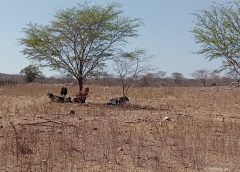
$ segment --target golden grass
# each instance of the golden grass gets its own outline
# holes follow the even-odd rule
[[[46,95],[49,90],[56,94],[61,90],[57,85],[34,85],[19,85],[0,88],[0,171],[77,171],[135,171],[139,172],[152,171],[170,172],[193,171],[240,171],[240,104],[240,97],[239,93],[240,89],[236,88],[229,90],[222,88],[202,90],[198,88],[177,88],[173,87],[165,88],[132,88],[129,94],[130,104],[116,107],[104,105],[109,98],[121,96],[121,88],[116,87],[106,88],[98,86],[90,86],[90,95],[85,105],[68,103],[60,104],[50,102]],[[70,96],[74,96],[77,89],[73,86],[70,90]],[[171,121],[161,121],[166,116],[170,117]],[[70,110],[75,110],[75,115],[69,114]],[[17,133],[11,125],[10,121],[14,124]]]

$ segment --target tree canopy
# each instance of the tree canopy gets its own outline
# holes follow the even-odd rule
[[[221,70],[225,70],[225,69],[234,71],[240,75],[240,1],[235,2],[228,5],[224,5],[216,4],[209,9],[205,9],[195,14],[195,25],[192,31],[197,44],[201,44],[201,50],[197,52],[206,56],[209,60],[217,59],[221,59],[223,63]]]
[[[124,47],[126,44],[129,38],[138,36],[137,31],[138,27],[142,24],[141,20],[136,18],[132,19],[122,16],[123,12],[118,8],[122,7],[116,4],[111,4],[105,7],[98,5],[91,6],[87,4],[83,4],[75,7],[58,11],[52,20],[46,25],[34,24],[30,23],[24,29],[25,37],[21,39],[21,43],[25,46],[23,53],[29,59],[36,63],[40,64],[45,67],[50,67],[51,69],[69,73],[77,79],[79,84],[79,91],[82,90],[84,81],[88,78],[98,74],[104,67],[106,60],[110,59],[115,56],[115,52]]]
[[[33,65],[30,65],[26,67],[20,71],[20,74],[24,75],[25,77],[26,82],[32,82],[38,78],[42,76],[43,76],[41,70],[40,72],[39,68]]]
[[[208,79],[210,76],[210,72],[208,70],[204,69],[199,69],[201,70],[196,70],[196,71],[192,73],[192,76],[197,79],[201,81],[204,87],[206,86],[206,83]]]
[[[178,72],[173,72],[175,73],[171,73],[171,75],[176,85],[181,86],[182,86],[182,83],[184,78],[183,74]]]

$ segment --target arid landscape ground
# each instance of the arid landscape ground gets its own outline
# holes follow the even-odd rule
[[[90,86],[90,93],[86,104],[67,103],[63,104],[50,102],[46,94],[50,91],[59,95],[59,87],[55,85],[20,85],[0,87],[0,172],[30,171],[35,172],[84,171],[117,171],[146,172],[150,171],[163,172],[189,172],[193,171],[212,172],[228,172],[240,171],[240,88],[215,87],[203,89],[199,88],[186,88],[170,87],[154,88],[150,87],[140,88],[131,88],[129,94],[130,103],[118,106],[109,106],[105,104],[109,98],[120,96],[121,88],[113,87]],[[74,97],[77,87],[69,87],[70,96]],[[76,114],[69,114],[72,109]],[[162,120],[168,116],[170,120]]]

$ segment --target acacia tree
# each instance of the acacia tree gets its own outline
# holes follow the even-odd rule
[[[129,88],[131,87],[132,83],[137,77],[139,74],[150,70],[150,69],[146,64],[146,62],[148,58],[145,54],[145,51],[141,49],[130,52],[120,52],[117,57],[112,61],[114,61],[114,65],[113,69],[115,72],[118,78],[120,79],[122,87],[122,94],[123,96],[127,96]]]
[[[39,68],[33,65],[30,65],[26,67],[20,71],[20,74],[24,75],[25,79],[27,83],[30,82],[32,82],[38,78],[41,78],[39,77],[43,76],[41,70],[40,72]]]
[[[172,77],[176,85],[181,86],[182,86],[183,81],[184,77],[183,74],[178,72],[175,72],[171,74]]]
[[[127,39],[129,38],[138,36],[137,29],[142,23],[140,19],[132,19],[122,16],[123,11],[119,10],[120,5],[112,4],[105,7],[97,5],[91,6],[84,4],[76,7],[58,11],[51,22],[47,25],[30,24],[24,29],[25,37],[21,39],[21,43],[25,46],[23,53],[29,59],[45,67],[49,67],[54,70],[58,70],[62,72],[67,72],[77,79],[79,86],[79,92],[82,92],[84,81],[88,78],[97,74],[103,69],[105,62],[113,57],[115,52],[127,43]]]
[[[211,80],[212,84],[212,86],[217,86],[217,82],[219,85],[221,82],[221,76],[219,75],[219,71],[218,70],[214,70],[210,72],[209,76]]]
[[[209,9],[205,9],[195,14],[196,22],[192,32],[196,41],[196,43],[201,45],[201,50],[197,52],[206,56],[209,60],[217,59],[221,59],[223,63],[221,70],[226,70],[235,71],[240,76],[240,47],[239,49],[240,41],[240,2],[237,1],[228,6],[221,5],[217,4]]]
[[[209,77],[209,71],[204,69],[200,69],[202,70],[198,70],[193,73],[192,74],[193,77],[201,81],[204,87],[206,86],[206,83]]]
[[[165,77],[167,72],[163,71],[158,71],[156,74],[156,76],[160,78],[164,78]]]

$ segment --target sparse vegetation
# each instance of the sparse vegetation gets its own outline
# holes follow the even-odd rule
[[[210,76],[210,72],[209,71],[204,69],[199,69],[201,70],[198,70],[193,73],[192,72],[192,76],[198,80],[200,80],[204,87],[206,86],[206,83],[208,79]]]
[[[171,74],[172,77],[174,81],[177,86],[182,86],[184,78],[183,74],[178,72],[175,72]]]
[[[146,64],[148,58],[147,58],[144,50],[139,49],[132,52],[122,52],[117,56],[115,57],[114,61],[114,65],[113,70],[115,71],[117,78],[119,78],[121,83],[122,89],[122,97],[127,96],[129,90],[133,82],[138,76],[140,74],[149,70]]]
[[[239,161],[240,148],[239,141],[240,119],[238,114],[240,101],[239,88],[225,89],[224,87],[203,89],[199,88],[167,87],[159,88],[148,87],[142,88],[133,88],[129,93],[132,103],[112,108],[102,103],[107,101],[110,95],[119,96],[120,87],[111,87],[105,92],[104,87],[89,85],[92,93],[86,105],[50,103],[46,94],[47,90],[58,91],[58,87],[54,85],[15,85],[1,88],[0,93],[0,169],[4,171],[119,171],[172,171],[176,172],[187,171],[239,171]],[[170,117],[170,121],[161,122],[164,117]],[[72,88],[69,94],[73,95],[76,88]]]
[[[187,73],[174,72],[169,76],[165,71],[153,72],[152,68],[156,64],[148,65],[145,50],[141,49],[129,50],[132,46],[125,46],[131,42],[130,38],[138,37],[138,30],[142,24],[142,19],[124,17],[120,5],[113,3],[105,6],[99,5],[90,5],[86,2],[77,6],[57,11],[47,24],[28,24],[20,41],[24,47],[22,53],[37,66],[30,65],[22,70],[19,75],[0,73],[0,171],[9,172],[59,172],[100,171],[153,172],[240,172],[240,93],[239,80],[240,70],[239,38],[240,32],[240,1],[237,0],[231,3],[221,5],[216,3],[209,9],[204,9],[195,13],[195,25],[192,30],[196,43],[202,45],[198,53],[206,56],[209,60],[220,59],[223,63],[221,68],[214,71],[205,69],[197,70],[192,74],[193,79],[187,77]],[[149,46],[145,46],[167,59],[174,56],[173,51],[177,57],[185,57],[180,53],[187,52],[181,44],[185,44],[184,40],[179,41],[178,38],[184,39],[185,34],[178,33],[172,34],[172,29],[182,30],[180,25],[185,23],[172,20],[159,20],[165,9],[155,8],[162,13],[149,15],[153,22],[147,21],[155,30],[144,29],[152,35],[145,34],[146,41],[138,39]],[[44,78],[38,67],[44,67],[60,72],[62,76],[56,77]],[[176,71],[189,65],[190,59],[187,64],[181,59],[174,61]],[[180,10],[172,8],[174,6],[165,2],[164,8],[169,6],[171,14],[181,14]],[[5,20],[9,23],[2,25],[11,26],[12,20]],[[11,28],[11,34],[6,34],[6,39],[15,32]],[[228,75],[224,76],[219,73],[226,70]],[[3,58],[14,56],[2,54]],[[30,11],[34,11],[33,6],[29,6]],[[169,21],[175,25],[165,25]],[[3,40],[5,46],[9,45],[7,41]],[[2,10],[5,16],[10,15]],[[162,33],[168,28],[168,33]],[[159,44],[157,38],[164,44]],[[16,22],[19,27],[23,24]],[[159,22],[162,26],[154,25]],[[11,67],[15,66],[10,62]],[[161,35],[161,39],[156,36]],[[61,85],[60,96],[59,89]]]

